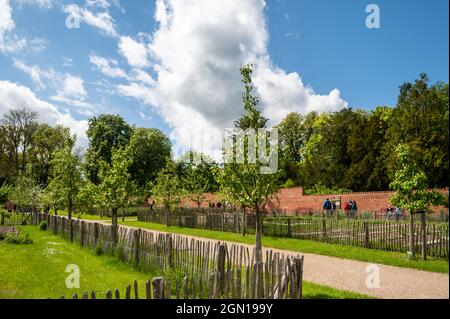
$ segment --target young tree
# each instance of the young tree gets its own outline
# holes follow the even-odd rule
[[[54,153],[54,157],[51,163],[52,167],[50,187],[60,198],[62,203],[68,210],[68,215],[69,221],[72,217],[72,214],[80,188],[82,180],[81,167],[81,159],[79,155],[73,153],[74,139],[61,150]]]
[[[414,163],[413,156],[410,147],[404,144],[400,144],[396,149],[397,157],[399,164],[399,170],[395,174],[394,180],[390,186],[395,191],[394,195],[390,198],[391,203],[410,212],[411,226],[413,223],[413,214],[420,213],[421,215],[423,229],[422,234],[426,237],[425,226],[425,213],[429,211],[431,206],[444,205],[449,200],[445,196],[436,190],[429,190],[426,174]],[[410,237],[410,252],[414,258],[414,252],[413,237]],[[426,245],[423,245],[422,257],[426,260]],[[410,230],[410,236],[414,236],[412,231]]]
[[[198,208],[200,208],[201,204],[204,200],[204,193],[208,192],[209,186],[209,180],[202,168],[203,159],[200,163],[189,163],[185,172],[181,180],[182,187],[188,198],[192,201],[196,203]]]
[[[116,245],[118,241],[117,235],[118,223],[117,216],[118,218],[118,209],[124,205],[133,194],[135,186],[131,180],[131,176],[129,172],[129,168],[131,161],[126,155],[126,152],[123,148],[113,149],[111,165],[103,160],[100,164],[100,170],[99,174],[100,182],[98,189],[102,200],[106,206],[112,212],[113,240],[114,244]]]
[[[9,196],[12,202],[14,203],[16,211],[23,212],[25,208],[30,208],[36,209],[39,202],[39,198],[41,191],[38,185],[36,185],[34,181],[31,177],[29,171],[20,174],[17,178],[13,186]]]
[[[165,167],[158,173],[155,184],[150,187],[152,196],[156,201],[158,203],[162,204],[166,210],[166,224],[169,225],[169,217],[172,210],[179,205],[182,193],[181,181],[177,173],[175,163],[168,157]]]
[[[278,172],[266,174],[262,173],[266,165],[263,165],[261,155],[268,152],[264,149],[265,143],[261,151],[256,139],[252,139],[246,136],[242,148],[236,147],[236,159],[239,157],[244,158],[243,163],[235,160],[229,162],[225,161],[223,170],[217,170],[220,187],[220,191],[224,197],[232,202],[240,204],[240,206],[248,207],[254,210],[256,221],[256,263],[262,262],[262,246],[261,242],[262,234],[261,208],[266,202],[269,196],[276,192],[277,188],[277,184]],[[247,65],[241,68],[242,81],[244,84],[244,91],[242,95],[242,99],[244,110],[244,114],[239,120],[235,122],[235,126],[242,130],[251,130],[257,135],[258,129],[264,128],[267,121],[261,114],[257,107],[259,102],[258,98],[252,95],[253,86],[251,81],[252,65]],[[256,161],[252,161],[247,151],[252,148],[255,150],[259,157]],[[273,151],[273,145],[270,146]]]
[[[52,161],[56,152],[63,149],[71,140],[70,129],[59,125],[53,127],[47,124],[39,124],[33,137],[29,155],[30,153],[30,158],[31,172],[33,177],[37,182],[40,185],[44,188],[48,185]]]

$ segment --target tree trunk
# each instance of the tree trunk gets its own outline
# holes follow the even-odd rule
[[[263,277],[262,246],[262,223],[260,210],[258,205],[255,207],[256,227],[256,239],[255,252],[256,256],[255,257],[257,273],[256,297],[256,299],[260,299],[264,297]]]
[[[427,259],[427,241],[426,222],[426,212],[420,212],[421,222],[422,241],[422,252],[421,250],[422,255],[422,259],[425,260]]]
[[[122,209],[122,220],[124,223],[125,219],[125,206],[123,206]]]
[[[413,214],[414,213],[410,212],[410,216],[409,233],[409,249],[410,257],[414,258],[415,256],[414,237],[414,219]]]
[[[262,261],[262,229],[261,216],[259,208],[259,206],[255,206],[254,208],[255,210],[256,230],[255,229],[256,241],[255,247],[256,257],[255,255],[257,264],[258,263]]]
[[[115,248],[118,242],[118,218],[117,220],[118,214],[118,208],[113,208],[112,211],[112,233],[113,245]]]
[[[69,238],[70,242],[73,242],[73,229],[72,212],[72,204],[69,204],[68,208],[68,212],[69,230]],[[56,212],[55,213],[56,215]]]
[[[4,225],[4,218],[5,214],[3,210],[2,209],[1,214],[0,225]]]
[[[247,207],[243,206],[243,236],[247,235],[246,234],[246,223],[247,217],[246,212],[246,208]]]

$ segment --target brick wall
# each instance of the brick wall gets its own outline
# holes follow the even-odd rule
[[[342,208],[345,201],[351,200],[356,201],[359,212],[366,211],[377,211],[388,208],[389,203],[389,199],[394,193],[390,191],[370,192],[357,192],[345,194],[311,195],[304,195],[303,188],[301,187],[293,187],[295,188],[281,189],[273,196],[270,199],[266,205],[267,208],[273,208],[285,210],[288,213],[292,213],[297,210],[304,211],[322,211],[323,203],[327,198],[331,200],[336,199],[340,200]],[[209,193],[205,195],[206,201],[202,203],[202,207],[208,207],[208,202],[217,202],[221,199],[216,195]],[[189,200],[183,200],[182,205],[186,207],[196,207],[196,204],[188,201]],[[433,211],[440,212],[438,211],[444,207],[435,207]],[[448,194],[448,189],[441,189],[442,193]],[[447,214],[449,209],[445,208]]]

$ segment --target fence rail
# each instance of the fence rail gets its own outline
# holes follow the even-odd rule
[[[405,252],[409,250],[409,243],[410,229],[408,223],[401,221],[382,221],[351,219],[314,218],[309,217],[283,216],[265,216],[263,220],[263,235],[269,236],[311,240],[337,244],[357,246],[388,251]],[[188,209],[184,208],[170,212],[160,209],[138,213],[138,221],[158,223],[186,227],[242,233],[244,226],[247,233],[255,233],[255,219],[253,214],[245,214],[238,212],[202,209]],[[448,223],[432,223],[426,225],[425,233],[426,251],[429,256],[447,258],[449,254],[449,232]],[[416,223],[413,228],[415,251],[421,250],[423,243],[423,237],[421,225]]]
[[[229,245],[218,242],[202,241],[178,235],[157,233],[147,230],[120,226],[116,228],[111,225],[91,221],[68,219],[64,216],[58,216],[39,213],[34,213],[32,220],[33,225],[39,225],[43,220],[47,222],[49,231],[80,243],[82,247],[100,248],[105,252],[119,256],[122,260],[139,264],[145,271],[161,273],[164,278],[167,273],[177,274],[175,279],[166,278],[166,286],[163,290],[167,292],[172,284],[176,297],[177,289],[182,289],[184,298],[207,298],[218,299],[223,298],[254,299],[266,298],[271,299],[288,298],[297,299],[302,298],[303,256],[293,256],[267,250],[261,262],[256,262],[254,248],[252,252],[247,246],[235,244]],[[119,239],[115,243],[114,238]]]

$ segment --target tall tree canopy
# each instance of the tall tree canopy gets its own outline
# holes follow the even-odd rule
[[[48,185],[50,169],[51,169],[51,165],[55,152],[63,149],[67,146],[73,144],[73,140],[70,134],[70,130],[69,129],[59,125],[53,126],[53,127],[47,124],[39,124],[33,137],[30,152],[30,156],[31,172],[36,182],[44,188]]]
[[[414,159],[419,168],[428,174],[430,186],[435,187],[449,187],[449,101],[448,97],[449,91],[448,84],[438,83],[430,86],[427,74],[422,74],[414,83],[406,83],[401,86],[397,106],[393,111],[387,134],[387,140],[389,144],[387,148],[387,165],[389,170],[390,178],[393,179],[396,169],[395,147],[403,143],[408,145],[414,155]]]
[[[106,162],[107,164],[111,164],[112,156],[112,150],[115,148],[123,148],[128,144],[133,133],[133,127],[128,124],[121,116],[117,115],[104,114],[97,117],[94,117],[89,120],[89,126],[87,131],[87,135],[89,139],[89,146],[85,154],[85,166],[87,177],[95,184],[99,184],[99,172],[100,162]]]
[[[166,158],[170,157],[171,149],[171,142],[160,130],[153,128],[137,128],[134,131],[127,148],[127,156],[129,156],[131,160],[129,170],[132,178],[140,188],[144,188],[149,182],[154,181],[158,172],[165,166]]]

